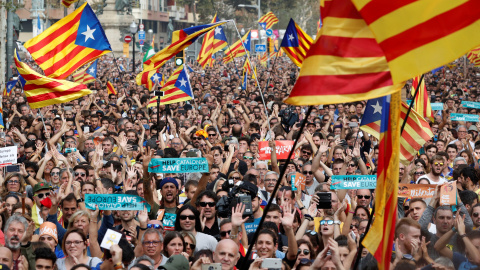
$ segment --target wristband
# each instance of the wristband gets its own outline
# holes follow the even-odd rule
[[[350,211],[348,212],[354,214],[356,212],[352,211]]]
[[[304,215],[305,219],[306,219],[310,221],[313,221],[314,219],[311,215],[307,214]]]
[[[143,230],[147,230],[147,227],[143,228],[141,227],[138,229]]]
[[[305,206],[303,206],[298,209],[300,210],[304,210],[305,208]]]
[[[115,270],[124,269],[123,263],[118,263],[114,265],[114,268]]]

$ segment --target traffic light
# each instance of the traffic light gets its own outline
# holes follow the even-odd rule
[[[176,54],[175,59],[175,63],[177,67],[183,65],[185,60],[184,57],[184,52],[183,50],[181,51],[180,52]]]

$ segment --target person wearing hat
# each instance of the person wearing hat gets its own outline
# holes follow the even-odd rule
[[[64,258],[65,256],[61,248],[58,244],[58,236],[57,229],[55,224],[51,222],[45,221],[40,227],[38,232],[39,238],[37,239],[41,242],[48,244],[51,249],[55,254],[58,258]]]
[[[39,228],[40,226],[44,221],[48,213],[48,208],[42,205],[41,201],[49,197],[50,196],[50,192],[51,186],[46,182],[39,182],[34,186],[33,190],[34,194],[34,204],[32,208],[32,218],[35,223],[36,228]],[[42,210],[43,207],[43,212]]]
[[[179,206],[178,196],[179,186],[178,182],[175,178],[171,177],[165,177],[156,188],[161,190],[161,192],[162,198],[160,202],[160,209],[165,209],[165,213],[175,214],[177,209],[178,204]]]
[[[158,267],[158,269],[171,270],[188,270],[190,269],[189,262],[183,255],[175,255],[171,257],[167,260],[167,262],[162,266]]]

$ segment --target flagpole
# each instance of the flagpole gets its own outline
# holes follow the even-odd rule
[[[292,157],[295,151],[296,146],[307,122],[306,120],[312,112],[313,106],[309,106],[306,116],[304,120],[302,120],[301,126],[298,133],[293,145],[289,153],[287,160],[291,160]],[[257,228],[261,228],[265,220],[267,213],[269,209],[272,204],[274,197],[273,195],[276,194],[279,188],[281,181],[277,181],[271,196],[268,202],[263,211],[263,214]],[[262,230],[257,229],[254,234],[252,241],[248,248],[248,250],[240,268],[238,269],[246,269],[246,264],[251,253],[255,242],[258,237],[259,233]],[[280,176],[277,178],[282,180],[286,172],[287,166],[282,166]]]
[[[402,134],[404,129],[408,118],[411,111],[420,87],[424,78],[424,74],[422,74],[422,75],[420,78],[417,86],[415,92],[408,109],[406,113],[406,116],[403,121],[400,133],[401,136]]]
[[[270,125],[270,121],[268,121],[268,115],[267,106],[265,102],[263,92],[260,86],[258,81],[258,77],[254,69],[253,72],[254,74],[255,72],[255,79],[257,84],[258,90],[259,88],[261,98],[264,106],[264,109],[266,114],[268,127],[269,127],[270,134],[272,134],[271,126]],[[247,57],[250,63],[252,63],[251,58],[250,60],[249,50],[246,48],[239,31],[234,21],[232,21],[235,27],[237,33],[240,38],[240,40],[244,49],[245,49]]]

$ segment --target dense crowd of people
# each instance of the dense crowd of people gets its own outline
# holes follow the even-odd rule
[[[284,103],[298,76],[298,68],[286,57],[271,60],[268,67],[257,64],[258,82],[249,78],[247,89],[242,89],[241,60],[226,64],[217,61],[212,68],[203,69],[195,63],[188,64],[195,70],[188,75],[195,98],[190,101],[146,108],[153,93],[135,83],[135,73],[121,72],[114,66],[123,65],[131,70],[127,60],[103,56],[98,63],[97,81],[88,85],[93,94],[69,102],[31,110],[21,87],[17,86],[10,96],[3,98],[4,134],[0,133],[1,147],[17,146],[19,172],[1,172],[0,244],[0,259],[3,269],[58,269],[62,270],[117,269],[149,270],[158,269],[234,269],[352,269],[357,261],[359,269],[376,269],[378,263],[365,248],[360,255],[360,241],[367,231],[374,212],[375,191],[367,189],[331,189],[333,175],[375,175],[378,158],[378,140],[359,128],[367,101],[351,103],[315,106],[308,118],[306,106],[292,106]],[[420,150],[412,162],[400,165],[399,183],[437,185],[432,198],[399,198],[391,269],[475,269],[480,266],[480,205],[478,199],[480,150],[479,123],[450,121],[451,112],[479,114],[480,110],[462,107],[461,101],[479,101],[477,69],[459,62],[453,67],[424,75],[431,102],[444,103],[444,110],[434,111],[435,120],[429,120],[434,136]],[[143,197],[151,210],[90,210],[85,207],[85,194],[131,194]],[[209,173],[149,173],[148,165],[152,159],[205,157],[209,164]],[[275,150],[267,160],[262,160],[260,142],[268,141],[268,147],[275,147],[275,142],[297,140],[292,160],[278,159]],[[448,181],[457,181],[457,204],[450,206],[440,205],[440,186]],[[108,249],[100,246],[108,229],[122,233],[121,241]],[[305,188],[292,186],[291,177],[296,174],[305,176]],[[176,68],[169,62],[159,71],[167,77]],[[113,83],[119,95],[107,94],[106,85],[107,79]],[[235,203],[238,194],[245,194],[251,203]],[[320,207],[324,194],[329,194],[328,208]],[[273,201],[266,214],[263,209],[273,196]],[[246,250],[253,245],[253,253],[246,258]],[[280,185],[277,194],[272,194],[278,181]],[[259,227],[260,219],[265,214],[265,222]],[[280,179],[280,172],[286,167],[285,174]],[[306,126],[300,135],[302,122]]]

